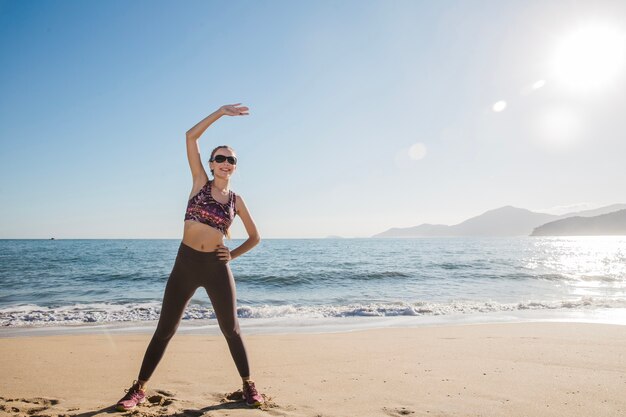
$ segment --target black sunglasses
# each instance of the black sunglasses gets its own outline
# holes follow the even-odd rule
[[[213,159],[210,159],[210,162],[214,162],[221,163],[227,161],[232,165],[236,165],[237,161],[236,157],[231,156],[219,155],[215,155]]]

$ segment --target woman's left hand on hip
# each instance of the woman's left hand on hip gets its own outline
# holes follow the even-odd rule
[[[217,247],[218,257],[219,259],[227,262],[231,260],[232,259],[229,248],[223,245],[218,245]]]

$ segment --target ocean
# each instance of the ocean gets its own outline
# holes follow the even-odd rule
[[[232,261],[231,266],[236,281],[240,322],[248,327],[295,328],[314,328],[316,324],[351,325],[426,324],[437,318],[450,322],[495,321],[503,319],[601,317],[613,323],[626,324],[626,236],[605,237],[482,237],[390,239],[265,239],[251,251]],[[0,240],[0,331],[53,327],[67,330],[92,326],[128,328],[145,325],[153,329],[159,314],[164,288],[175,259],[180,239],[166,240]],[[206,293],[200,288],[189,303],[181,324],[216,329],[215,317]],[[232,240],[226,243],[232,250],[242,240]]]

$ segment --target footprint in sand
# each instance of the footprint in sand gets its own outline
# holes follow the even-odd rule
[[[173,398],[169,398],[163,395],[156,394],[158,395],[152,395],[147,398],[148,403],[149,403],[154,406],[167,406],[173,403],[176,400]]]
[[[0,411],[4,411],[18,417],[29,416],[43,412],[58,404],[60,400],[39,397],[29,398],[10,398],[0,397]]]
[[[383,407],[383,411],[388,415],[394,417],[396,417],[407,416],[415,413],[415,411],[409,409],[404,407],[397,407],[391,408]]]

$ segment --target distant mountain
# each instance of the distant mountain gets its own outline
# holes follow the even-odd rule
[[[558,218],[558,216],[541,213],[536,213],[526,209],[518,208],[511,206],[506,206],[501,208],[485,212],[484,214],[467,220],[450,228],[454,235],[463,236],[505,236],[528,235],[533,228],[539,225]]]
[[[506,206],[497,209],[491,210],[453,226],[425,224],[408,228],[396,228],[390,229],[372,237],[407,237],[430,236],[504,236],[527,235],[537,226],[559,218],[559,216],[541,213],[535,213],[528,210],[511,206]]]
[[[595,209],[569,213],[558,216],[562,219],[576,216],[586,217],[590,217],[597,216],[614,212],[621,210],[626,209],[626,204],[615,204]]]
[[[406,228],[393,228],[373,236],[371,237],[405,237],[428,236],[448,236],[450,226],[442,225],[422,224],[422,225]]]
[[[427,224],[406,228],[393,228],[381,233],[371,236],[376,238],[393,237],[453,236],[528,236],[536,228],[546,223],[574,216],[586,217],[626,208],[626,204],[617,204],[597,209],[561,215],[554,215],[543,213],[537,213],[526,209],[507,206],[488,211],[478,216],[474,217],[452,226]]]
[[[626,235],[626,208],[619,211],[592,217],[585,217],[577,216],[551,222],[535,228],[530,236],[574,236],[597,235]]]

